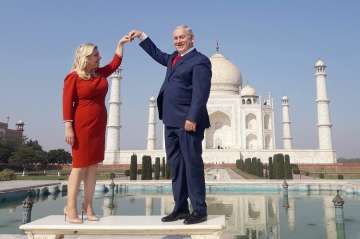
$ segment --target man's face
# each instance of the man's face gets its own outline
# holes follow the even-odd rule
[[[173,33],[173,42],[175,47],[179,54],[183,54],[184,53],[193,46],[193,39],[189,33],[184,29],[182,28],[178,28],[180,29],[176,29]]]

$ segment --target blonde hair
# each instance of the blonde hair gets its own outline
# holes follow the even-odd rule
[[[82,78],[89,79],[91,75],[90,74],[85,72],[85,68],[87,67],[88,61],[88,56],[90,56],[94,51],[97,47],[95,44],[91,43],[84,43],[86,44],[82,44],[76,49],[74,58],[74,62],[72,67],[72,71],[74,71]]]

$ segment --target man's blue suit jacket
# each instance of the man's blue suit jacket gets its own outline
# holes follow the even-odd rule
[[[177,54],[177,52],[170,54],[165,53],[158,49],[149,37],[139,44],[153,59],[162,65],[167,67],[166,77],[161,87],[159,94],[157,98],[157,102],[159,117],[167,127],[168,126],[183,128],[186,119],[196,123],[198,128],[206,128],[210,127],[209,117],[206,106],[209,97],[211,84],[211,64],[208,58],[194,49],[176,62],[175,66],[172,66],[172,60]]]

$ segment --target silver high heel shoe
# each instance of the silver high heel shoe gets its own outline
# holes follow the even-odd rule
[[[86,213],[87,216],[87,220],[90,221],[99,221],[99,217],[98,217],[94,214],[93,213],[90,215],[88,214],[86,208],[85,210],[85,206],[83,202],[82,204],[82,208],[81,211],[82,209],[82,214]]]

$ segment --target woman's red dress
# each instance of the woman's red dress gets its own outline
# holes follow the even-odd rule
[[[63,100],[63,116],[64,120],[73,120],[73,125],[75,136],[75,142],[72,148],[72,166],[75,168],[80,168],[89,166],[104,161],[105,141],[105,136],[107,117],[107,112],[105,104],[105,99],[108,89],[108,83],[106,79],[109,76],[118,68],[121,62],[121,57],[115,55],[111,63],[103,67],[97,69],[97,76],[93,77],[88,80],[84,80],[79,77],[76,72],[72,72],[67,75],[64,81]]]

